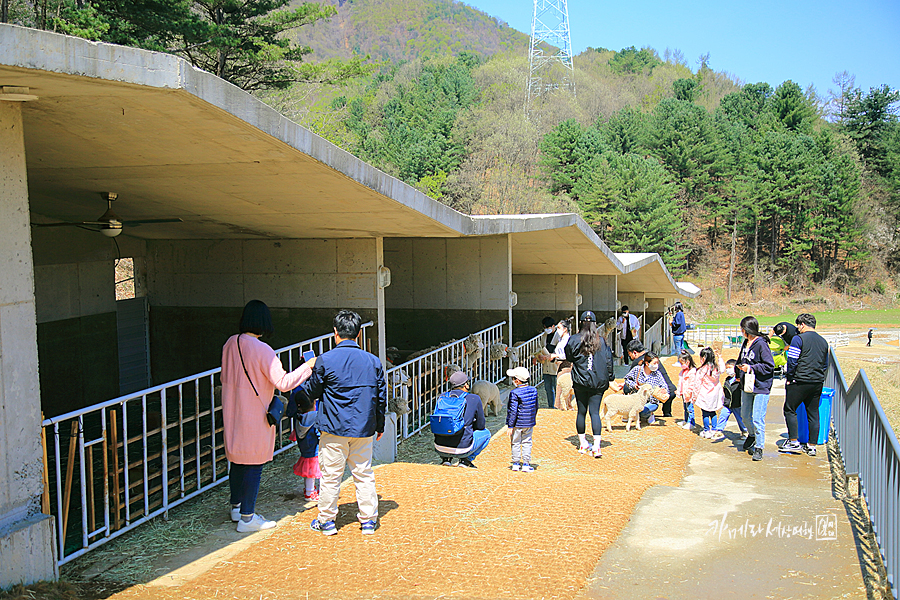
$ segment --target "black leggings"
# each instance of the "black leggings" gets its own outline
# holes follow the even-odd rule
[[[819,402],[823,387],[823,383],[805,383],[795,382],[786,386],[786,393],[784,407],[784,412],[789,438],[793,440],[798,439],[799,425],[796,410],[801,404],[805,405],[807,415],[809,439],[809,445],[816,445],[819,437]]]
[[[573,386],[576,400],[578,413],[576,419],[576,430],[578,434],[584,434],[586,428],[585,417],[587,412],[590,412],[592,431],[593,436],[600,438],[602,431],[602,422],[599,413],[600,404],[604,393],[609,386],[599,389],[594,389],[577,386]]]

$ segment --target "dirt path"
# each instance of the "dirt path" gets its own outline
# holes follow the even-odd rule
[[[308,510],[282,522],[272,534],[178,587],[136,586],[113,597],[118,598],[264,598],[572,598],[581,590],[604,550],[615,540],[645,490],[654,485],[678,485],[696,436],[674,426],[674,420],[626,433],[620,425],[604,437],[602,460],[577,454],[573,413],[542,409],[534,437],[534,474],[510,472],[508,439],[501,432],[479,458],[477,471],[423,464],[393,463],[376,470],[382,526],[373,537],[363,536],[356,522],[352,484],[341,489],[338,535],[329,538],[308,529],[316,510]]]

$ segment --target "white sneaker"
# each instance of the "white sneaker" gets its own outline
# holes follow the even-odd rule
[[[516,462],[514,463],[512,463],[511,470],[514,471],[520,471],[522,467],[521,467],[520,463]]]
[[[243,533],[271,529],[277,526],[276,522],[267,520],[259,514],[254,514],[251,520],[248,523],[242,520],[237,523],[237,532]]]
[[[686,430],[691,431],[693,428],[692,424],[689,422],[683,422],[683,424],[681,427]]]
[[[240,508],[231,508],[230,513],[230,517],[232,522],[236,522],[235,523],[240,521]]]
[[[718,430],[713,430],[710,437],[711,440],[716,440],[721,439],[725,437],[723,432]]]
[[[708,439],[710,438],[711,432],[710,430],[705,430],[705,429],[698,435],[703,438]]]
[[[655,423],[656,421],[655,415],[651,413],[648,418],[648,425],[651,425]]]

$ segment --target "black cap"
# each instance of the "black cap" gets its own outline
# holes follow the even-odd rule
[[[591,311],[584,311],[580,317],[580,322],[584,322],[588,321],[596,323],[597,321],[595,314]]]

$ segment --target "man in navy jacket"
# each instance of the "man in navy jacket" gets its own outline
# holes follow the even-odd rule
[[[451,374],[449,381],[451,388],[450,392],[460,397],[465,397],[466,405],[464,416],[465,427],[458,433],[451,435],[434,435],[434,443],[435,449],[442,461],[442,466],[451,466],[452,458],[458,458],[460,467],[476,468],[473,461],[487,446],[492,436],[486,426],[481,398],[477,395],[469,392],[469,378],[464,372],[458,371]]]
[[[361,349],[357,341],[362,321],[361,316],[352,311],[342,310],[333,319],[336,347],[317,358],[310,379],[303,385],[303,392],[313,399],[320,399],[316,424],[321,433],[319,452],[321,472],[318,518],[312,521],[311,528],[330,536],[337,533],[334,521],[337,514],[339,489],[345,465],[349,463],[354,481],[359,512],[357,516],[364,534],[373,534],[377,528],[378,512],[378,501],[372,467],[373,435],[380,439],[384,431],[387,392],[384,371],[378,358]]]

